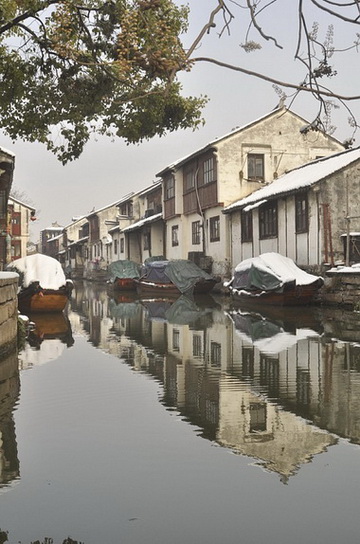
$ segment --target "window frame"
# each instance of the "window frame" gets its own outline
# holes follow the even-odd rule
[[[150,251],[151,249],[151,230],[150,228],[146,228],[143,232],[143,250],[146,251]]]
[[[262,241],[262,239],[276,238],[278,235],[278,204],[277,200],[273,200],[266,203],[259,207],[259,237]]]
[[[265,158],[264,154],[258,153],[248,153],[247,160],[247,180],[252,181],[265,182]],[[259,176],[257,171],[259,164],[261,168],[261,175]]]
[[[200,245],[201,243],[201,225],[199,219],[198,221],[192,222],[191,226],[192,228],[192,245]]]
[[[171,235],[172,247],[176,247],[179,246],[179,225],[173,225],[171,228]]]
[[[241,210],[240,214],[241,234],[241,242],[247,243],[248,242],[252,242],[253,240],[253,213],[254,212],[250,211],[245,212],[244,210]]]
[[[165,189],[164,200],[166,201],[175,198],[175,180],[174,176],[171,176],[165,180]]]
[[[210,217],[209,224],[209,234],[210,242],[219,242],[220,240],[220,216],[212,216],[214,217]]]
[[[307,233],[309,230],[309,214],[308,199],[308,195],[306,192],[302,192],[295,195],[295,230],[296,234]]]
[[[215,174],[215,160],[213,156],[212,156],[210,157],[209,157],[203,161],[203,185],[207,185],[216,181]]]

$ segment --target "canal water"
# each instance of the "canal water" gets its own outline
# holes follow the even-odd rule
[[[0,363],[0,542],[29,544],[33,542],[61,544],[65,541],[88,544],[333,544],[358,542],[360,531],[360,314],[329,310],[266,311],[234,307],[230,300],[213,297],[171,300],[139,299],[129,296],[111,297],[102,285],[78,283],[65,316],[32,316],[35,327],[17,356],[10,356]]]

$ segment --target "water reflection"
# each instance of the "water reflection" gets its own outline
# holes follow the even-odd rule
[[[314,309],[257,312],[230,307],[230,301],[213,298],[139,299],[130,294],[112,298],[100,284],[80,283],[75,286],[68,313],[72,334],[85,334],[94,346],[117,357],[137,371],[145,372],[161,383],[163,390],[162,403],[170,410],[175,410],[196,428],[199,435],[237,453],[253,458],[265,469],[278,473],[284,483],[299,467],[343,437],[355,443],[360,444],[360,360],[359,315]],[[21,369],[34,364],[33,350],[30,345],[20,356]],[[39,352],[50,341],[44,333]]]
[[[70,323],[68,317],[62,313],[55,313],[45,314],[34,314],[29,316],[32,326],[29,332],[26,344],[19,354],[19,369],[23,370],[46,363],[51,360],[57,359],[66,348],[70,347],[74,344],[74,340]]]
[[[1,490],[5,490],[12,485],[18,480],[20,473],[15,428],[13,417],[13,412],[19,396],[20,386],[17,353],[13,353],[0,360],[0,486]]]

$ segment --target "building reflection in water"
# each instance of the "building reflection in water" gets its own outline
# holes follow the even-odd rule
[[[18,401],[20,388],[17,351],[1,359],[0,360],[0,487],[2,491],[6,490],[17,482],[20,476],[20,472],[15,427],[13,416],[13,412]]]
[[[122,359],[136,371],[146,372],[163,385],[163,404],[170,410],[177,410],[185,420],[196,426],[197,432],[205,438],[253,459],[265,469],[276,472],[284,482],[307,462],[343,437],[355,443],[360,444],[360,340],[348,333],[360,329],[355,326],[347,327],[346,315],[336,320],[338,338],[334,337],[334,320],[313,309],[296,310],[295,314],[283,309],[278,315],[262,315],[256,312],[229,308],[229,300],[218,302],[211,298],[190,300],[184,297],[173,300],[143,300],[127,295],[116,300],[110,297],[102,286],[85,284],[75,290],[69,313],[72,330],[87,334],[93,345]],[[344,329],[339,330],[340,321]]]

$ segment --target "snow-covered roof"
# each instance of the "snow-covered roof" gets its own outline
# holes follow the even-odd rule
[[[214,139],[204,146],[182,158],[175,161],[156,174],[157,177],[161,177],[164,173],[168,171],[179,167],[193,157],[196,156],[213,147],[220,142],[253,126],[261,122],[270,117],[288,112],[303,122],[304,122],[304,125],[308,125],[310,121],[308,121],[292,111],[284,107],[280,107],[282,108],[277,108],[258,118],[240,127],[238,127],[221,136]],[[338,143],[341,143],[335,138],[329,135],[329,139],[330,138]]]
[[[16,203],[31,210],[34,210],[35,212],[35,208],[29,204],[27,203],[25,203],[16,198],[11,195],[9,195],[9,199],[8,200]]]
[[[47,242],[50,242],[61,239],[63,237],[63,233],[61,233],[48,239]]]
[[[22,287],[28,287],[32,282],[37,281],[39,282],[41,287],[45,289],[58,289],[66,284],[66,278],[60,263],[54,258],[41,254],[35,254],[17,260],[7,265],[7,269],[23,275],[22,283]]]
[[[0,152],[7,154],[10,156],[15,157],[15,154],[12,152],[1,146],[0,147]]]
[[[88,240],[89,236],[84,236],[86,237],[83,237],[79,239],[68,244],[68,246],[73,246],[77,244],[82,243]]]
[[[162,213],[159,213],[146,218],[144,218],[122,229],[121,228],[121,232],[127,232],[141,228],[144,225],[153,222],[162,218]]]
[[[226,207],[223,211],[226,213],[238,208],[245,208],[248,212],[257,203],[264,203],[270,198],[284,194],[298,191],[311,186],[317,183],[354,162],[360,160],[360,147],[345,151],[326,157],[321,158],[299,167],[282,176],[265,186],[259,189],[246,197],[235,202]]]

